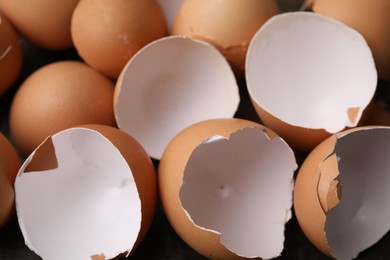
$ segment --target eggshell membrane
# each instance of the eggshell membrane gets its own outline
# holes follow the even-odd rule
[[[110,259],[120,255],[127,255],[140,243],[149,227],[156,204],[156,178],[152,162],[143,149],[134,139],[117,129],[106,126],[94,125],[69,129],[60,132],[45,140],[38,149],[33,152],[23,165],[16,180],[16,202],[19,222],[27,245],[43,258],[73,259],[82,257],[96,259]],[[78,176],[79,170],[78,163],[84,166],[82,174]],[[40,185],[40,191],[34,190],[35,185]],[[58,230],[58,227],[66,226],[65,230]],[[80,234],[75,238],[72,232]],[[47,238],[51,241],[48,247]],[[121,147],[114,147],[119,143]],[[68,248],[65,252],[61,248]],[[107,138],[112,138],[113,143]],[[127,161],[131,160],[131,166]],[[61,205],[59,209],[56,205]],[[54,211],[49,208],[54,207]]]
[[[173,23],[177,13],[183,1],[184,0],[157,0],[157,1],[161,8],[163,12],[165,17],[166,23],[168,30],[168,34],[170,34],[172,30],[173,26]]]
[[[45,66],[36,71],[27,78],[22,84],[18,90],[12,102],[10,112],[10,130],[16,146],[20,150],[22,154],[26,156],[30,153],[47,137],[61,130],[83,124],[95,123],[115,126],[115,120],[113,110],[113,103],[114,83],[104,76],[81,62],[75,61],[60,61]]]
[[[191,124],[208,119],[233,117],[238,107],[240,99],[236,80],[232,71],[226,60],[214,47],[207,43],[179,36],[172,36],[160,39],[149,44],[137,53],[128,63],[122,72],[116,84],[114,99],[114,109],[116,121],[120,129],[135,137],[142,145],[151,157],[159,159],[170,140],[180,131]]]
[[[356,127],[361,120],[363,112],[369,105],[375,93],[377,84],[377,75],[373,58],[370,50],[364,38],[356,31],[332,19],[309,12],[291,12],[275,16],[266,22],[262,28],[255,35],[248,50],[246,64],[246,78],[248,90],[253,104],[263,123],[284,138],[293,148],[308,152],[327,137],[348,127]]]
[[[103,0],[81,0],[75,10],[72,19],[71,28],[72,38],[78,52],[83,59],[94,68],[112,78],[117,78],[125,65],[132,56],[145,45],[153,41],[166,35],[166,29],[165,18],[158,3],[153,0],[145,0],[141,1],[135,0],[121,0],[117,1]]]
[[[20,74],[23,62],[23,58],[22,49],[18,36],[16,32],[5,16],[0,13],[0,72],[0,96],[2,96],[12,85]]]
[[[219,233],[209,227],[199,226],[196,223],[196,208],[203,208],[202,204],[208,204],[199,202],[194,204],[190,201],[193,199],[198,200],[197,196],[191,196],[191,189],[199,189],[195,186],[190,187],[191,183],[198,183],[195,179],[189,180],[197,175],[190,176],[184,173],[188,170],[194,170],[200,162],[192,161],[192,157],[201,146],[208,141],[212,142],[219,138],[226,139],[232,138],[233,135],[242,131],[249,131],[245,135],[252,131],[260,130],[262,136],[266,136],[271,140],[276,140],[278,137],[270,130],[254,122],[238,119],[214,119],[200,122],[189,127],[178,134],[170,143],[164,152],[159,165],[159,171],[158,175],[160,194],[161,199],[164,210],[169,221],[179,236],[195,250],[206,257],[213,259],[239,259],[243,257],[224,246],[220,241],[221,237]],[[283,223],[287,222],[290,217],[288,199],[282,203],[279,201],[276,205],[284,204],[286,212],[282,214]],[[269,247],[279,247],[281,244],[275,245],[275,234],[280,232],[270,233],[269,230],[263,232],[267,234],[267,238],[273,241]],[[291,176],[283,180],[278,180],[280,184],[288,180],[287,187],[291,197],[292,187],[292,175],[293,169],[291,169]],[[231,229],[238,234],[242,233],[239,223],[231,224]],[[248,244],[254,243],[255,238],[247,239]],[[203,186],[209,186],[209,182],[204,179]],[[195,205],[199,205],[191,210],[189,208]],[[212,219],[212,215],[208,215],[207,219]],[[273,218],[276,221],[280,216]],[[259,245],[251,249],[261,247]],[[183,204],[189,206],[184,208]],[[218,164],[217,159],[214,164]],[[188,188],[183,188],[186,184]],[[211,180],[215,177],[210,176]],[[214,226],[219,224],[213,223]]]
[[[296,179],[294,191],[294,209],[299,223],[302,229],[311,242],[326,255],[340,259],[349,259],[356,258],[359,253],[372,245],[385,235],[390,228],[388,217],[390,210],[386,205],[387,189],[382,183],[387,183],[388,160],[386,159],[390,153],[388,143],[390,132],[390,127],[360,127],[341,132],[328,138],[315,148],[305,160],[300,169]]]
[[[73,11],[79,0],[61,0],[57,1],[45,0],[25,1],[3,0],[0,3],[0,11],[6,15],[21,34],[27,39],[36,45],[43,48],[57,50],[69,48],[73,46],[70,31],[70,22]]]
[[[235,72],[239,75],[243,75],[245,67],[245,59],[248,46],[253,36],[260,27],[271,17],[280,12],[276,1],[272,0],[265,0],[261,1],[255,0],[229,0],[221,1],[199,0],[185,0],[180,8],[175,19],[172,33],[176,35],[181,35],[206,41],[215,46],[227,59]]]
[[[11,218],[15,211],[14,202],[14,191],[13,186],[16,176],[21,164],[20,160],[18,156],[14,147],[2,133],[0,133],[0,228],[4,226],[7,221]]]
[[[390,80],[390,31],[384,28],[390,28],[390,18],[389,14],[390,10],[390,2],[387,0],[367,1],[361,0],[324,0],[315,0],[312,9],[317,13],[331,17],[340,21],[360,32],[366,39],[373,53],[377,68],[379,78]],[[361,17],[365,17],[364,21]]]

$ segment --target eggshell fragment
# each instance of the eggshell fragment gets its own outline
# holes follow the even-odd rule
[[[232,259],[244,257],[251,257],[273,258],[279,256],[283,249],[284,235],[284,226],[291,216],[293,181],[293,173],[296,167],[294,154],[285,142],[272,131],[256,123],[239,119],[214,119],[197,123],[180,132],[168,145],[160,161],[158,178],[162,204],[169,221],[180,237],[194,249],[206,257],[213,259]]]
[[[388,29],[390,26],[390,1],[385,0],[368,1],[364,0],[315,0],[312,9],[317,13],[336,19],[357,30],[365,37],[373,53],[377,68],[379,78],[390,80],[390,32]],[[366,19],[362,19],[363,16]]]
[[[309,151],[327,137],[348,127],[356,127],[361,120],[362,114],[369,104],[373,97],[377,86],[377,75],[373,58],[370,50],[364,38],[356,31],[337,21],[310,12],[292,12],[274,16],[257,32],[252,41],[247,54],[246,73],[247,86],[254,106],[263,123],[275,131],[282,137],[294,148]]]
[[[110,259],[123,254],[128,255],[143,238],[150,224],[156,205],[156,178],[152,162],[143,149],[134,139],[117,129],[106,126],[93,126],[89,126],[66,129],[46,139],[27,159],[21,168],[15,181],[16,205],[19,223],[27,246],[34,251],[44,259]]]
[[[240,76],[244,74],[245,64],[245,58],[248,46],[253,36],[256,32],[264,23],[267,19],[280,12],[277,4],[275,0],[247,0],[245,1],[231,0],[218,1],[214,0],[185,0],[181,6],[174,21],[172,33],[176,35],[181,35],[205,41],[215,46],[227,59],[235,72]]]
[[[373,245],[385,235],[390,229],[390,208],[387,203],[390,193],[387,185],[390,180],[388,172],[390,165],[388,159],[390,155],[390,127],[359,127],[333,135],[316,147],[305,160],[298,173],[294,190],[294,207],[297,218],[304,232],[314,245],[325,254],[340,259],[349,259],[356,258],[360,252]]]
[[[0,72],[0,96],[2,96],[12,85],[15,81],[19,75],[21,71],[23,61],[22,48],[20,43],[19,38],[16,32],[12,26],[5,17],[5,16],[0,13]]]
[[[27,156],[48,136],[67,128],[77,126],[81,124],[96,124],[115,125],[115,120],[113,110],[113,105],[114,83],[104,76],[83,63],[76,61],[59,61],[45,66],[31,74],[22,84],[18,90],[12,102],[10,112],[10,130],[16,145],[23,155]]]
[[[168,142],[180,131],[191,124],[207,119],[233,117],[239,105],[239,98],[238,87],[233,73],[229,65],[222,55],[213,47],[207,43],[178,36],[172,36],[160,39],[146,46],[141,50],[128,62],[116,84],[115,94],[114,111],[118,127],[136,138],[153,158],[159,159]]]
[[[11,218],[15,211],[14,202],[14,190],[13,186],[16,176],[21,164],[20,160],[14,147],[2,133],[0,133],[0,228],[4,226],[10,218]]]
[[[114,1],[108,0],[80,0],[73,14],[71,24],[71,33],[74,44],[78,52],[85,62],[97,70],[112,78],[117,78],[125,65],[132,56],[145,45],[153,41],[166,35],[166,28],[165,19],[160,7],[155,0],[118,0]]]
[[[0,0],[0,11],[6,15],[21,34],[27,39],[38,46],[44,48],[56,50],[69,48],[73,46],[70,31],[70,22],[73,11],[79,0],[59,0],[55,1],[47,0],[21,1],[7,0]]]

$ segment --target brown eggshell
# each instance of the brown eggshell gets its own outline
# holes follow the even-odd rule
[[[114,83],[107,78],[83,63],[74,61],[61,61],[44,66],[36,71],[27,78],[22,84],[18,90],[12,102],[10,113],[10,131],[16,145],[20,150],[23,155],[27,155],[33,151],[46,137],[64,129],[79,125],[92,123],[110,125],[115,126],[115,121],[113,111],[113,103]]]
[[[19,38],[16,32],[12,26],[8,21],[5,16],[0,13],[0,72],[0,96],[2,96],[13,84],[20,73],[22,66],[23,61],[22,48],[20,43]]]
[[[373,53],[378,72],[378,77],[390,81],[390,31],[386,28],[390,28],[390,18],[389,14],[390,10],[390,2],[386,0],[367,1],[363,0],[315,0],[312,8],[314,12],[331,17],[344,23],[360,32],[366,39]],[[366,19],[362,19],[363,16]]]
[[[165,18],[157,2],[153,0],[146,0],[142,1],[134,0],[129,1],[125,0],[114,1],[106,0],[81,0],[75,10],[72,18],[71,27],[72,38],[78,52],[83,59],[94,68],[108,76],[114,78],[118,77],[122,69],[131,57],[141,48],[152,41],[165,36],[166,32]]]
[[[312,243],[327,256],[339,259],[353,259],[362,251],[374,244],[385,235],[390,226],[387,220],[390,209],[385,206],[387,196],[384,192],[388,187],[381,183],[387,183],[388,160],[387,156],[389,152],[387,139],[390,135],[390,127],[380,126],[367,126],[350,129],[333,135],[318,145],[308,156],[303,163],[297,176],[294,189],[294,207],[296,216],[303,231]]]
[[[25,1],[3,0],[0,3],[0,11],[6,15],[21,34],[30,41],[40,47],[50,49],[56,50],[69,48],[73,46],[70,33],[70,24],[72,13],[79,0],[61,0],[57,1],[45,0]]]
[[[245,58],[248,46],[253,36],[256,32],[264,23],[267,19],[280,12],[276,1],[272,0],[265,0],[261,1],[253,0],[240,1],[234,0],[217,1],[203,0],[188,0],[184,1],[178,12],[174,21],[172,34],[181,35],[206,41],[215,46],[227,59],[235,72],[243,76],[245,64]]]
[[[137,185],[138,192],[141,200],[141,205],[143,217],[142,216],[141,229],[137,241],[133,249],[133,252],[144,238],[152,222],[156,208],[157,196],[157,178],[153,164],[149,156],[139,142],[125,132],[113,127],[102,125],[84,125],[83,127],[94,130],[100,133],[112,142],[112,143],[121,153],[129,165],[133,173],[134,178]]]
[[[13,185],[18,171],[21,165],[21,162],[17,154],[15,149],[5,136],[0,132],[0,229],[8,221],[15,212],[14,201],[14,190]]]
[[[159,165],[158,175],[160,195],[164,210],[169,221],[179,236],[198,252],[206,257],[213,259],[238,259],[243,258],[235,253],[222,244],[220,235],[205,228],[201,228],[195,225],[190,218],[189,213],[184,208],[180,196],[184,173],[190,158],[198,146],[207,139],[217,135],[228,139],[234,133],[245,128],[251,128],[260,129],[271,139],[276,137],[275,133],[254,122],[238,119],[214,119],[200,122],[185,129],[174,138],[172,140],[164,152]]]
[[[135,139],[116,128],[103,125],[84,125],[78,127],[66,129],[47,138],[26,160],[20,170],[15,183],[16,195],[16,207],[18,214],[19,224],[27,246],[43,258],[51,258],[60,247],[67,246],[74,249],[62,254],[62,259],[71,259],[89,256],[93,259],[113,259],[120,256],[128,256],[141,243],[147,232],[154,216],[157,198],[157,186],[156,175],[152,161],[143,148]],[[53,218],[54,223],[67,223],[68,231],[52,223],[48,224],[43,218]],[[36,205],[40,210],[31,210],[30,204],[42,202],[42,196],[51,209],[44,205]],[[80,241],[74,238],[72,233],[82,230],[84,238]],[[62,236],[50,245],[43,241],[54,240],[58,233]],[[62,210],[72,210],[65,219],[61,214]],[[39,183],[42,189],[35,193],[33,189]],[[96,232],[103,232],[106,238],[98,236]],[[56,201],[61,208],[56,210]],[[124,234],[117,234],[119,230],[123,230]],[[71,190],[75,194],[68,194]],[[52,231],[58,228],[57,232]]]

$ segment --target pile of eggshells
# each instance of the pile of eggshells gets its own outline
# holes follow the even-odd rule
[[[378,81],[390,80],[390,3],[386,0],[325,0],[307,1],[301,11],[281,13],[275,0],[174,0],[116,0],[26,1],[0,0],[0,95],[8,91],[18,77],[24,61],[19,36],[41,48],[52,50],[76,49],[81,59],[56,61],[33,71],[17,88],[9,112],[10,141],[0,135],[0,228],[15,212],[27,246],[44,259],[110,259],[131,254],[144,238],[152,221],[159,199],[170,223],[179,236],[196,251],[208,258],[274,258],[283,254],[285,225],[292,216],[292,206],[304,234],[324,254],[339,259],[351,259],[381,239],[390,230],[390,139],[389,114],[375,103]],[[240,102],[238,81],[247,91],[262,124],[234,117]],[[299,168],[295,153],[305,153],[307,157]],[[151,157],[159,162],[157,175]]]

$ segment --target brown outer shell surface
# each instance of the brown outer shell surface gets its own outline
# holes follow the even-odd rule
[[[81,62],[73,61],[60,61],[41,68],[29,76],[22,84],[18,90],[13,100],[10,111],[10,131],[16,146],[22,154],[27,156],[47,137],[67,128],[77,126],[83,124],[102,124],[115,126],[115,121],[113,109],[113,102],[114,84],[106,77]]]
[[[21,165],[20,157],[19,159],[16,151],[12,145],[4,135],[0,133],[0,228],[11,218],[15,211],[14,200],[14,190],[13,186],[16,176]]]
[[[312,8],[315,12],[338,20],[355,29],[363,35],[371,49],[375,60],[379,78],[390,80],[390,32],[388,28],[390,27],[390,1],[386,0],[377,0],[373,1],[359,0],[315,0]]]
[[[125,65],[135,53],[147,44],[166,35],[166,29],[165,18],[159,6],[155,1],[147,0],[121,0],[117,1],[105,0],[81,0],[75,9],[71,23],[71,34],[76,48],[82,58],[94,68],[112,78],[117,78]]]
[[[220,236],[215,233],[198,228],[193,223],[188,217],[181,205],[179,198],[179,194],[183,178],[184,170],[193,150],[209,137],[217,135],[227,138],[233,133],[241,129],[249,127],[256,127],[261,129],[266,132],[268,136],[272,137],[276,134],[268,129],[254,122],[238,119],[211,119],[195,124],[185,129],[176,136],[168,145],[160,161],[158,175],[160,195],[164,210],[169,221],[179,236],[191,246],[195,250],[206,257],[213,259],[243,259],[223,246],[220,242]]]
[[[20,43],[19,38],[16,32],[5,16],[0,14],[0,57],[6,52],[7,52],[4,57],[0,58],[0,97],[10,88],[20,74],[22,68],[23,60],[22,47]]]
[[[284,122],[266,111],[255,101],[251,99],[254,107],[262,122],[268,127],[274,131],[286,141],[289,145],[295,149],[306,152],[310,152],[313,148],[331,135],[331,133],[329,133],[323,129],[310,129],[302,127],[294,126]]]
[[[325,254],[331,257],[330,250],[326,238],[325,230],[326,212],[324,212],[318,196],[318,185],[320,178],[320,172],[319,165],[330,155],[334,152],[336,141],[336,136],[334,135],[328,138],[319,145],[310,153],[301,166],[296,179],[294,189],[294,208],[297,219],[304,233],[317,248]]]
[[[150,158],[142,146],[132,137],[117,128],[103,125],[83,125],[82,127],[93,130],[98,132],[108,139],[120,152],[130,167],[135,181],[141,202],[142,219],[140,232],[133,248],[132,252],[136,249],[146,235],[151,224],[155,213],[157,200],[157,178],[153,164]]]
[[[7,0],[0,0],[0,11],[4,13],[23,36],[33,43],[40,47],[54,50],[65,49],[73,46],[70,33],[70,22],[73,11],[79,0],[57,0],[55,1],[45,0],[23,1]]]
[[[181,35],[205,41],[211,44],[215,47],[226,57],[233,69],[237,74],[242,76],[245,68],[245,60],[247,49],[252,38],[259,28],[272,16],[281,13],[275,0],[247,0],[243,1],[233,0],[218,1],[202,0],[188,0],[183,2],[174,21],[172,34],[177,35]]]

